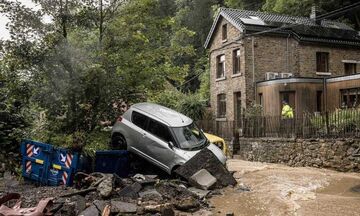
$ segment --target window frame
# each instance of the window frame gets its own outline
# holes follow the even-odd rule
[[[355,63],[344,63],[344,74],[347,75],[352,75],[357,73],[357,64]],[[346,67],[348,66],[353,66],[350,68],[354,69],[349,73],[346,72],[348,72],[347,69],[350,69]]]
[[[329,52],[316,52],[316,72],[324,73],[328,73],[329,71]]]
[[[221,54],[216,57],[216,79],[220,79],[225,77],[225,67],[226,59],[225,54]],[[222,72],[220,75],[220,68],[222,68]],[[222,59],[223,56],[223,61]]]
[[[168,141],[167,141],[161,137],[155,134],[149,130],[151,123],[151,121],[155,122],[155,123],[160,125],[166,128],[167,132],[169,133],[171,140],[170,140],[176,147],[177,145],[177,144],[175,140],[174,136],[170,128],[166,125],[154,119],[149,117],[148,120],[146,131],[152,135],[166,143],[170,142]]]
[[[342,107],[342,104],[345,103],[347,109],[348,108],[355,108],[359,107],[360,103],[360,88],[350,88],[346,89],[340,89],[340,107]],[[354,102],[351,105],[350,100],[351,96],[354,96],[355,98]],[[346,98],[346,100],[343,99]],[[354,105],[356,106],[353,106]]]
[[[147,131],[147,128],[149,121],[150,118],[147,116],[137,111],[133,110],[131,114],[131,122],[136,126],[146,131]],[[146,118],[145,125],[144,123],[144,128],[139,125],[135,124],[134,119],[134,114],[138,114]]]
[[[233,75],[241,74],[241,61],[240,56],[241,58],[241,53],[240,48],[233,50]],[[238,65],[238,69],[237,71],[236,65]]]
[[[226,22],[225,24],[223,24],[221,28],[222,30],[222,40],[223,42],[227,41],[228,36],[228,32],[226,31],[228,31],[227,24]]]
[[[220,118],[226,118],[226,94],[224,93],[222,93],[217,95],[217,117]],[[223,97],[225,98],[220,98]]]

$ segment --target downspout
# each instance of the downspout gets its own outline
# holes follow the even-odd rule
[[[256,93],[257,89],[255,79],[255,53],[254,49],[255,47],[254,36],[252,36],[252,75],[254,90],[254,101],[256,104]]]
[[[324,107],[324,111],[327,112],[327,79],[325,76],[323,79],[323,95]]]
[[[290,73],[289,68],[289,39],[290,35],[289,33],[287,38],[286,45],[286,72],[289,73]]]

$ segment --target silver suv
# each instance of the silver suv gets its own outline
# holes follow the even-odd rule
[[[175,169],[183,164],[196,154],[202,149],[207,148],[212,151],[224,165],[226,161],[226,158],[222,151],[216,146],[208,141],[204,134],[190,118],[182,114],[168,108],[156,104],[148,103],[139,103],[133,105],[125,112],[123,116],[119,118],[113,127],[111,144],[113,149],[125,149],[146,159],[170,174]]]

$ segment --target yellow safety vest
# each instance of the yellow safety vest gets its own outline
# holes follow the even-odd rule
[[[293,110],[289,105],[284,105],[282,109],[282,117],[287,118],[292,118],[294,117]]]

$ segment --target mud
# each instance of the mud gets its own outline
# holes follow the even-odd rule
[[[360,207],[360,193],[353,192],[351,188],[360,184],[360,173],[342,173],[329,170],[304,167],[295,168],[277,164],[273,164],[235,160],[229,160],[227,165],[229,170],[235,172],[234,176],[239,184],[249,187],[251,191],[236,193],[236,189],[227,189],[222,196],[214,197],[210,200],[212,205],[215,207],[212,211],[214,215],[224,215],[228,212],[232,212],[236,215],[243,215],[247,216],[254,215],[335,215],[358,215]]]

